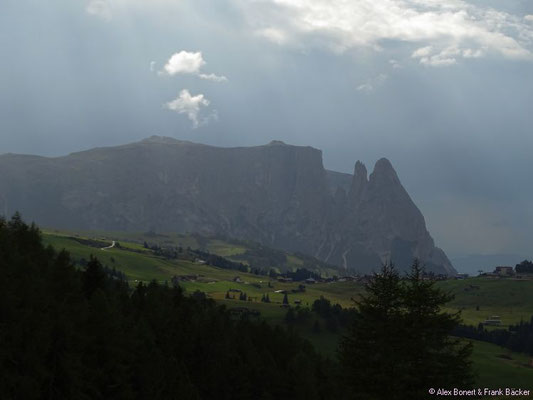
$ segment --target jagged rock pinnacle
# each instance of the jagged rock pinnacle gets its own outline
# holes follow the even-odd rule
[[[389,160],[385,158],[380,158],[376,163],[373,171],[370,177],[370,181],[388,182],[390,183],[394,182],[399,184],[399,179],[392,165]]]
[[[365,190],[368,183],[367,172],[365,165],[361,161],[356,161],[354,169],[354,173],[350,190],[350,196],[355,199],[360,199],[362,194]]]

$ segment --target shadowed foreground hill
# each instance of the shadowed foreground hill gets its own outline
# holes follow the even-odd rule
[[[93,259],[83,273],[72,266],[67,253],[43,247],[38,229],[26,225],[16,216],[8,223],[0,219],[0,381],[0,391],[2,399],[246,399],[338,399],[340,388],[333,375],[334,365],[316,354],[309,343],[282,329],[244,320],[234,321],[224,309],[205,299],[184,297],[179,288],[170,288],[155,284],[141,285],[131,291],[124,282],[108,278],[97,260]]]
[[[424,218],[401,184],[389,160],[380,159],[369,177],[363,164],[357,161],[353,176],[324,170],[321,151],[310,147],[291,146],[275,141],[261,147],[221,148],[153,136],[140,142],[116,147],[100,148],[55,158],[6,154],[0,157],[0,206],[19,210],[28,218],[45,226],[70,229],[116,230],[174,232],[195,232],[254,240],[268,246],[309,254],[329,263],[360,272],[367,272],[392,258],[400,268],[407,268],[414,257],[420,258],[434,272],[451,274],[456,273],[443,251],[436,247],[426,228]]]

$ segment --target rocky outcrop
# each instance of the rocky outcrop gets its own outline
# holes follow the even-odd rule
[[[366,265],[383,263],[391,260],[403,268],[409,265],[414,257],[421,258],[430,270],[454,274],[455,270],[442,250],[435,247],[434,242],[426,228],[424,217],[406,192],[390,162],[383,158],[378,160],[369,178],[365,166],[358,161],[355,165],[353,176],[346,175],[344,183],[350,177],[351,183],[346,202],[342,205],[342,212],[338,213],[341,217],[336,221],[336,225],[324,246],[316,256],[330,262],[359,270],[366,271]]]
[[[14,155],[0,155],[0,202],[4,199],[10,210],[18,209],[25,217],[45,226],[73,229],[198,232],[205,234],[219,234],[258,241],[270,246],[307,253],[347,269],[368,272],[391,258],[401,268],[407,267],[414,257],[419,257],[435,272],[454,273],[453,268],[443,252],[435,246],[425,226],[424,218],[402,186],[390,162],[385,159],[378,160],[369,178],[364,164],[357,162],[352,176],[323,169],[321,151],[310,147],[291,146],[278,141],[262,146],[243,148],[220,148],[160,137],[152,137],[141,142],[116,147],[100,148],[56,158]]]

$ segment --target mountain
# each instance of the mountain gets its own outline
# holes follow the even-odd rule
[[[356,162],[353,175],[327,171],[323,168],[321,151],[310,147],[287,145],[279,141],[256,147],[222,148],[155,136],[142,141],[116,147],[98,148],[55,158],[8,154],[0,156],[0,200],[12,210],[17,209],[28,219],[32,219],[42,225],[68,229],[94,229],[101,230],[194,232],[254,240],[269,246],[309,254],[329,263],[360,272],[369,272],[391,258],[402,270],[408,267],[414,257],[419,257],[431,271],[453,275],[455,271],[443,251],[436,247],[426,228],[424,218],[401,184],[389,160],[379,159],[369,177],[363,163]]]

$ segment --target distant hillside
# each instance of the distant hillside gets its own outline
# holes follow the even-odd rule
[[[455,270],[442,250],[436,247],[426,228],[424,218],[401,184],[389,160],[379,159],[369,177],[364,165],[357,161],[353,176],[327,171],[323,168],[321,151],[310,147],[293,146],[277,141],[258,147],[222,148],[154,136],[143,141],[122,146],[94,149],[55,158],[9,154],[0,156],[0,201],[43,226],[71,229],[176,232],[195,232],[256,241],[267,246],[311,255],[328,263],[362,273],[369,272],[391,258],[401,270],[407,268],[414,256],[420,258],[430,270],[441,273],[454,274]]]
[[[342,276],[342,271],[324,262],[304,254],[293,254],[285,251],[269,248],[254,242],[208,237],[195,234],[157,234],[153,232],[140,233],[128,232],[84,232],[44,231],[43,241],[59,249],[65,249],[70,252],[73,260],[82,267],[91,255],[96,255],[109,267],[125,273],[128,280],[151,280],[168,281],[173,275],[202,274],[207,279],[231,279],[245,271],[249,279],[253,271],[255,275],[252,280],[264,279],[257,276],[257,274],[267,275],[271,272],[282,273],[303,269],[323,277]],[[211,262],[205,265],[195,262],[199,259],[207,260],[210,255],[219,257],[218,262]],[[102,252],[102,248],[109,246],[113,241],[117,245]],[[210,268],[219,266],[222,268]]]

